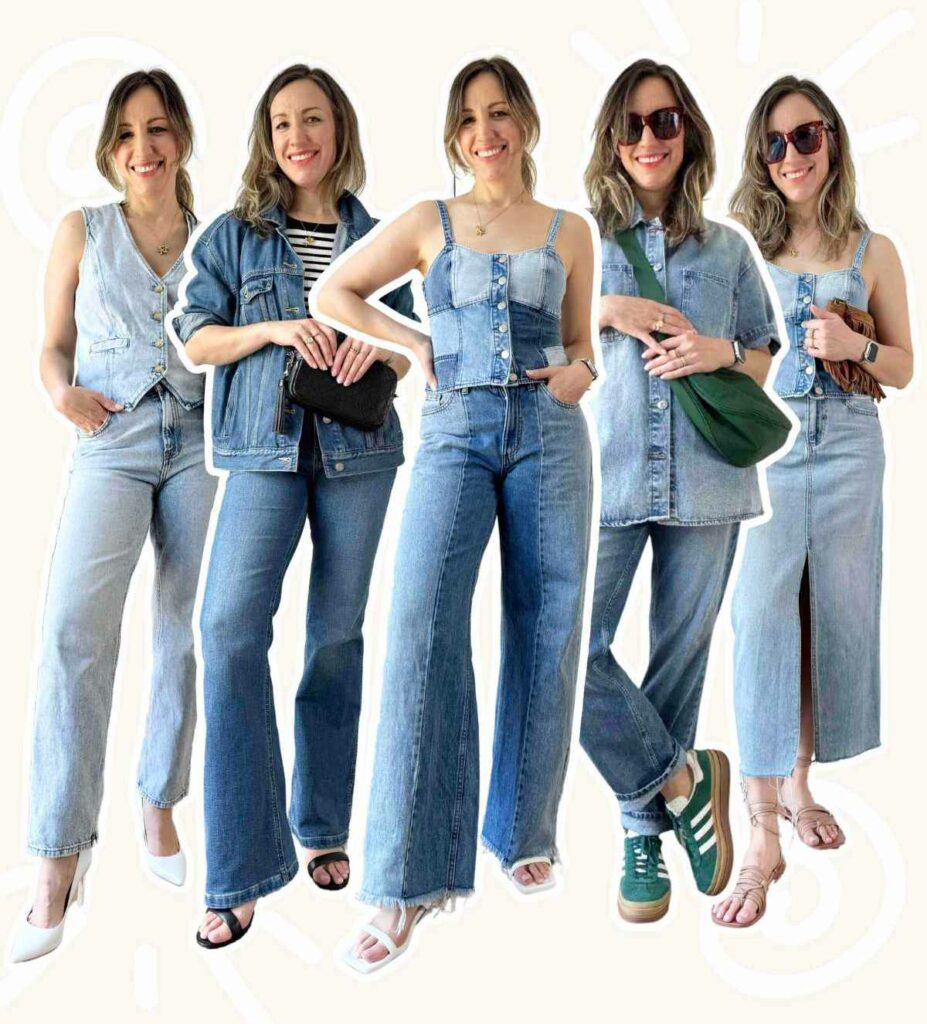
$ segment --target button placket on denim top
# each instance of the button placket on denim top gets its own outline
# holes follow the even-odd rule
[[[704,440],[674,399],[670,383],[646,372],[642,342],[611,327],[600,332],[605,378],[593,402],[599,432],[602,473],[601,524],[616,527],[654,521],[691,525],[707,525],[734,522],[762,514],[757,471],[731,466]],[[706,220],[701,239],[691,235],[673,247],[667,247],[665,230],[658,217],[647,222],[638,203],[631,223],[648,260],[664,291],[667,304],[681,311],[704,336],[739,340],[747,347],[777,346],[773,306],[760,274],[759,264],[744,238],[733,228]],[[602,295],[639,296],[639,288],[623,250],[612,237],[602,237]]]

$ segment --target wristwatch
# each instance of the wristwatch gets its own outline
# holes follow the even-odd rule
[[[581,363],[587,368],[592,377],[593,382],[598,379],[599,374],[592,360],[585,358],[581,358],[573,361]]]
[[[744,346],[740,341],[735,339],[731,342],[734,354],[735,361],[732,365],[732,367],[745,364],[746,360],[746,356]]]
[[[860,363],[874,363],[878,355],[879,347],[876,341],[871,340],[866,343],[860,359]]]

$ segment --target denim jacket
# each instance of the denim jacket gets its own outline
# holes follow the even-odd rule
[[[191,251],[192,269],[170,326],[184,345],[199,328],[212,324],[234,326],[273,320],[306,318],[302,264],[284,235],[285,211],[277,207],[264,216],[273,229],[265,238],[230,212],[221,215],[202,232]],[[288,348],[269,343],[238,362],[213,367],[211,415],[213,465],[221,469],[296,471],[305,410],[295,404],[289,405],[283,432],[275,432],[274,424],[279,382],[283,376]],[[395,409],[391,409],[385,425],[373,431],[362,431],[313,413],[325,475],[331,478],[394,468],[403,462],[401,426]],[[334,241],[333,260],[372,228],[376,223],[356,197],[346,192],[338,202],[339,222]],[[382,297],[382,302],[403,315],[414,317],[412,291],[407,283]]]
[[[737,522],[763,513],[756,468],[738,468],[726,462],[703,438],[674,400],[669,382],[647,375],[641,341],[608,327],[600,335],[606,377],[594,402],[600,445],[602,473],[601,524],[619,526],[651,521],[685,525],[704,525]],[[665,292],[667,303],[681,311],[703,336],[738,339],[747,347],[778,346],[773,306],[761,276],[759,264],[743,237],[733,228],[706,219],[702,239],[692,236],[668,250],[660,218],[646,221],[638,203],[632,226]],[[602,238],[602,294],[639,295],[635,275],[619,244],[612,238]]]

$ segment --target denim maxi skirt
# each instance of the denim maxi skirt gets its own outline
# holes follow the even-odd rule
[[[824,762],[852,757],[880,744],[880,621],[884,447],[877,406],[870,398],[856,395],[809,396],[785,399],[801,425],[791,450],[767,470],[772,519],[748,529],[742,566],[733,598],[735,705],[743,775],[767,777],[791,775],[799,742],[801,633],[799,615],[799,592],[806,563],[809,577],[811,661],[815,759]]]

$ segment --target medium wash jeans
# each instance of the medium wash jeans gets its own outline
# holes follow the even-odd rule
[[[185,410],[164,385],[157,385],[131,410],[114,413],[93,434],[79,433],[48,577],[35,708],[28,845],[31,852],[44,857],[67,856],[93,844],[97,838],[97,821],[102,798],[105,754],[125,598],[145,541],[150,536],[154,551],[155,575],[152,608],[152,676],[146,728],[138,769],[138,788],[145,802],[169,808],[186,795],[196,711],[192,615],[201,561],[217,481],[204,467],[203,408]]]
[[[359,899],[380,906],[442,905],[451,896],[472,892],[477,847],[479,786],[479,735],[470,638],[472,597],[483,553],[498,521],[502,561],[502,653],[496,706],[492,769],[482,839],[506,869],[525,856],[556,858],[556,819],[567,763],[577,675],[591,508],[591,460],[587,424],[580,408],[558,402],[544,385],[473,387],[427,395],[423,411],[421,438],[406,504],[396,564],[385,675],[365,847],[365,880]]]
[[[235,471],[228,477],[214,535],[201,618],[206,725],[205,808],[207,863],[206,904],[228,908],[279,889],[294,877],[299,866],[290,832],[304,848],[341,847],[347,840],[354,781],[363,670],[363,624],[374,560],[396,471],[391,469],[339,478],[326,478],[310,417],[306,418],[297,472]],[[307,616],[304,668],[295,703],[295,750],[289,820],[285,811],[286,786],[278,734],[268,656],[283,579],[308,519],[313,547]]]
[[[620,802],[623,827],[638,833],[655,835],[672,829],[659,790],[684,761],[686,751],[693,746],[712,635],[730,573],[739,530],[738,523],[704,526],[677,526],[651,522],[625,527],[600,527],[588,660],[580,734],[581,744]],[[640,688],[635,685],[610,650],[647,539],[652,546],[649,662]]]

